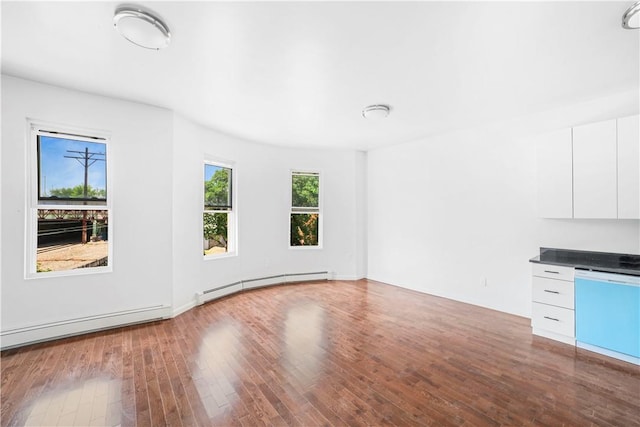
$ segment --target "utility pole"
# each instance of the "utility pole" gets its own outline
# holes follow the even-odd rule
[[[98,161],[105,161],[105,158],[99,158],[99,156],[105,156],[105,153],[94,152],[90,152],[87,146],[84,151],[67,150],[68,153],[75,153],[77,154],[63,157],[67,158],[76,159],[84,168],[84,187],[83,192],[84,204],[87,204],[88,194],[88,173],[89,167]],[[87,243],[87,211],[83,209],[82,230],[82,242],[83,244]]]

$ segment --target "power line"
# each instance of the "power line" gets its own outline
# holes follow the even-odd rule
[[[99,161],[107,161],[104,159],[96,156],[105,156],[105,153],[95,152],[89,152],[88,147],[85,147],[85,151],[65,150],[70,153],[76,153],[83,156],[63,156],[66,158],[76,159],[84,168],[84,194],[85,204],[88,197],[88,170],[90,166]],[[87,243],[87,224],[86,211],[84,211],[82,221],[82,244]]]
[[[83,156],[63,156],[66,158],[76,159],[84,168],[84,199],[88,199],[88,173],[89,167],[98,161],[107,161],[104,159],[96,156],[105,156],[105,153],[95,152],[89,152],[88,147],[85,147],[85,151],[66,150],[67,152],[72,153],[77,153]]]

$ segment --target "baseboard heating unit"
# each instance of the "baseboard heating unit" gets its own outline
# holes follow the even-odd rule
[[[172,316],[171,306],[158,305],[153,306],[77,318],[25,327],[10,329],[0,332],[0,346],[3,350],[19,346],[71,336],[139,323],[146,322],[168,318]]]
[[[312,281],[329,280],[329,271],[321,271],[323,272],[293,273],[283,274],[243,280],[232,283],[204,291],[196,295],[196,300],[198,305],[229,295],[246,290],[269,286],[278,285],[301,282]]]

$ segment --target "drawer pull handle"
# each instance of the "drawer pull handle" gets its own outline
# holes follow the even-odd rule
[[[561,274],[557,271],[544,270],[545,274],[546,273]]]
[[[559,322],[559,319],[546,316],[543,317],[546,319],[551,320]]]
[[[549,290],[545,289],[544,292],[555,294],[559,294],[559,292],[557,291]]]

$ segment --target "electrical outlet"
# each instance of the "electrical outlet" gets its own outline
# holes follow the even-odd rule
[[[482,285],[483,287],[487,287],[488,286],[487,283],[487,279],[488,278],[484,277],[482,279]]]

